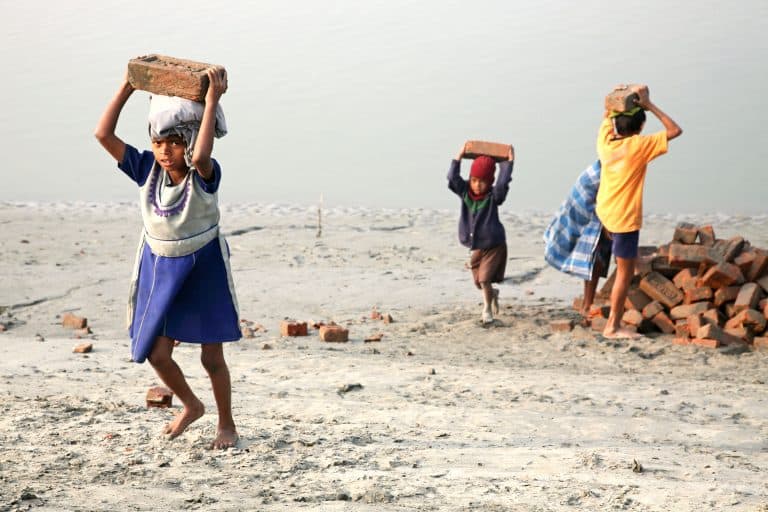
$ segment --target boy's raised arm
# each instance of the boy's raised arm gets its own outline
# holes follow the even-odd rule
[[[666,129],[667,136],[667,140],[671,140],[678,137],[682,134],[682,128],[671,118],[657,106],[649,100],[647,104],[644,108],[652,113],[659,119]]]
[[[227,89],[227,79],[226,70],[216,67],[212,67],[207,70],[209,81],[209,86],[206,94],[204,111],[199,132],[192,156],[192,162],[198,173],[204,180],[209,180],[213,172],[213,165],[211,157],[215,132],[216,112],[220,97]]]
[[[130,84],[126,75],[123,82],[114,96],[110,101],[99,119],[94,135],[100,143],[117,162],[122,162],[124,157],[126,145],[124,141],[115,135],[115,130],[119,116],[123,107],[135,89]]]
[[[670,117],[650,100],[648,86],[644,86],[637,90],[640,99],[636,103],[644,109],[654,114],[660,121],[666,129],[667,140],[671,140],[682,135],[682,128]]]

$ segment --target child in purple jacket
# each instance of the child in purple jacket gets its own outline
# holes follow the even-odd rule
[[[481,319],[484,326],[494,323],[494,315],[498,315],[498,290],[491,285],[503,281],[507,257],[507,251],[505,230],[498,217],[498,206],[503,204],[508,192],[514,161],[514,151],[511,145],[507,160],[499,163],[500,173],[494,185],[496,162],[488,156],[479,156],[472,163],[469,180],[464,180],[460,174],[460,162],[466,153],[463,145],[456,158],[451,163],[447,176],[449,189],[461,198],[461,210],[459,224],[459,242],[470,249],[470,265],[475,285],[483,293],[483,307]]]

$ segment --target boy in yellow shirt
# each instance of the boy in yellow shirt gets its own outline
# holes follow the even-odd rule
[[[647,86],[638,86],[634,90],[639,96],[635,108],[625,112],[606,112],[597,137],[597,152],[602,165],[601,181],[596,201],[596,214],[612,238],[612,248],[616,261],[616,277],[611,294],[610,315],[602,335],[607,338],[632,338],[640,335],[621,326],[625,300],[631,280],[634,274],[638,253],[639,231],[642,225],[642,204],[644,183],[648,162],[667,152],[668,141],[682,135],[682,128],[650,100]],[[663,130],[650,135],[640,135],[646,120],[645,110],[654,114],[664,126]]]

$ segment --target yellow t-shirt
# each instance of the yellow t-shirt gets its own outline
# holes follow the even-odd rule
[[[649,135],[636,135],[612,141],[614,136],[612,120],[606,117],[601,124],[597,140],[597,151],[601,164],[601,179],[596,201],[596,214],[608,231],[616,233],[624,233],[639,230],[642,225],[642,206],[644,182],[648,162],[667,152],[668,142],[665,130]]]

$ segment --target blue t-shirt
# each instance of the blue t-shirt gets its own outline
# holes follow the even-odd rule
[[[146,151],[140,152],[133,146],[126,144],[125,152],[123,161],[118,164],[118,168],[141,187],[146,181],[156,162],[154,155],[152,151]],[[211,181],[206,181],[194,170],[194,178],[204,191],[210,194],[215,193],[218,189],[221,177],[221,170],[217,161],[212,158],[213,169],[213,173]]]

